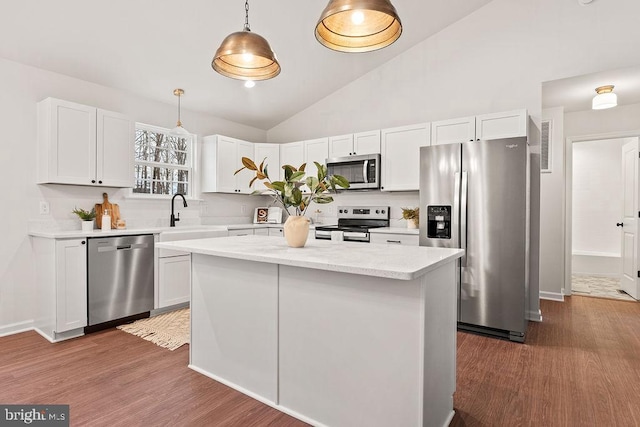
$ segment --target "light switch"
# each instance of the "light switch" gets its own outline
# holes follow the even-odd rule
[[[48,215],[50,212],[50,206],[48,202],[46,201],[40,201],[39,208],[39,213],[42,215]]]

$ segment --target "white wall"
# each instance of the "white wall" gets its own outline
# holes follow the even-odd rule
[[[33,265],[30,243],[27,233],[30,227],[80,228],[79,221],[70,212],[74,206],[88,208],[101,201],[102,191],[108,191],[111,201],[120,205],[121,213],[131,227],[137,224],[154,225],[168,225],[170,210],[169,200],[153,201],[125,199],[126,190],[57,185],[36,185],[36,143],[37,125],[36,102],[50,96],[127,114],[136,121],[166,127],[173,127],[177,114],[176,106],[146,100],[121,91],[0,59],[0,79],[3,83],[3,92],[0,98],[0,114],[3,132],[0,147],[0,180],[4,188],[0,213],[0,233],[2,240],[0,247],[0,334],[29,327],[34,314],[34,271],[38,266]],[[204,195],[205,205],[193,200],[187,209],[181,208],[185,222],[199,222],[201,209],[206,209],[206,222],[226,222],[244,220],[239,218],[241,206],[247,205],[247,222],[254,206],[263,204],[262,198],[243,196]],[[192,113],[186,109],[181,112],[186,129],[201,135],[219,133],[259,142],[267,139],[264,131],[203,114]],[[50,215],[38,215],[38,205],[41,200],[50,202]],[[188,106],[188,99],[184,98],[183,105]]]
[[[539,123],[541,112],[541,82],[632,65],[640,63],[640,27],[636,24],[640,11],[640,3],[636,0],[618,0],[596,1],[584,7],[574,0],[494,0],[481,9],[422,42],[411,49],[270,130],[268,134],[269,141],[278,142],[360,131],[527,107],[535,123]],[[557,272],[539,285],[561,292],[564,280],[562,273],[563,247],[557,244],[556,228],[562,228],[563,216],[558,214],[551,222],[544,223],[541,218],[532,218],[533,223],[540,221],[540,245],[550,248],[546,258],[540,260],[539,270],[541,274],[551,268]],[[553,173],[553,178],[541,182],[541,199],[545,199],[547,192],[563,185],[564,177],[561,171]],[[532,276],[532,311],[536,311],[538,287]]]
[[[573,148],[572,215],[572,249],[573,253],[605,253],[611,256],[620,256],[621,240],[620,228],[615,225],[622,220],[622,187],[621,164],[621,148],[625,139],[609,139],[574,143]]]

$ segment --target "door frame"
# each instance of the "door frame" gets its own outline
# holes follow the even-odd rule
[[[564,296],[571,296],[572,250],[572,214],[573,162],[573,144],[581,142],[636,137],[640,137],[640,130],[632,131],[620,131],[596,134],[566,137],[565,142],[564,158],[565,162],[564,172],[565,182],[564,200],[565,226],[564,247],[565,251],[564,282],[562,288],[562,292]]]

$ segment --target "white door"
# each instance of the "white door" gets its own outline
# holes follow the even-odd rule
[[[114,187],[132,187],[134,183],[134,142],[135,136],[134,123],[126,116],[121,114],[97,109],[97,150],[96,159],[98,184]]]
[[[328,152],[329,158],[342,157],[353,155],[355,154],[353,151],[353,134],[346,134],[348,135],[333,136],[328,138]]]
[[[621,250],[622,268],[621,286],[623,290],[633,297],[638,299],[638,256],[637,219],[639,211],[638,194],[639,196],[638,181],[638,166],[640,154],[637,137],[633,141],[623,145],[622,150],[623,203],[622,238]]]

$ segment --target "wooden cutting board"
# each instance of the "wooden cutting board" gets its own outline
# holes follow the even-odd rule
[[[98,228],[100,229],[102,224],[102,217],[105,210],[108,209],[111,220],[111,229],[116,229],[116,224],[120,217],[120,213],[118,204],[113,204],[109,202],[107,193],[103,193],[103,204],[95,204],[96,218],[96,223]]]

